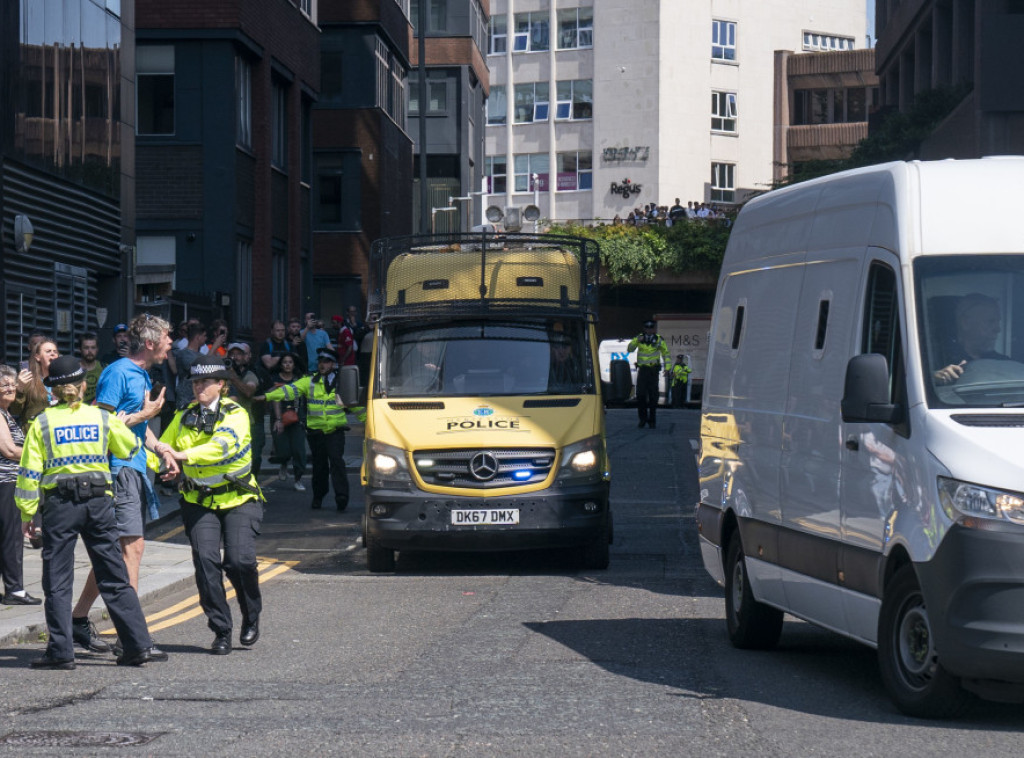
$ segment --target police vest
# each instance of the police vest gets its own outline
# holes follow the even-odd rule
[[[303,377],[291,384],[284,385],[266,393],[266,401],[293,401],[300,396],[306,398],[307,406],[307,426],[309,430],[331,433],[344,426],[347,421],[345,410],[338,402],[334,382],[328,382],[319,375]]]
[[[111,482],[108,452],[120,458],[131,458],[138,452],[141,442],[119,418],[98,407],[81,404],[74,408],[63,404],[44,410],[29,428],[25,439],[15,492],[15,501],[23,515],[23,520],[28,520],[36,513],[41,489],[45,492],[54,488],[61,477],[92,472],[102,473],[107,484]]]
[[[210,430],[201,422],[201,409],[197,403],[177,412],[160,439],[178,451],[188,451],[186,461],[182,463],[182,498],[188,502],[216,510],[232,508],[262,497],[251,471],[251,450],[250,421],[248,412],[238,404],[222,397]]]
[[[688,384],[688,377],[692,370],[689,366],[685,366],[681,364],[675,364],[672,369],[673,381],[672,380],[673,385]]]
[[[648,344],[644,339],[646,335],[640,335],[629,342],[627,352],[637,351],[637,367],[654,367],[660,369],[662,365],[662,359],[667,358],[669,351],[667,344],[660,335],[653,335],[653,344]]]

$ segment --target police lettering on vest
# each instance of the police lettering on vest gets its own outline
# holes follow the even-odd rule
[[[55,441],[57,445],[87,442],[98,442],[100,438],[100,430],[98,425],[76,425],[57,427],[54,430],[54,437]]]

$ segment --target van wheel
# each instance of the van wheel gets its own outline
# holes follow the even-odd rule
[[[951,718],[961,713],[970,704],[970,695],[961,687],[958,679],[947,672],[940,663],[928,612],[913,567],[907,564],[897,572],[885,591],[879,615],[878,654],[883,684],[900,711],[913,717],[943,719]]]
[[[731,643],[737,648],[765,650],[775,647],[781,634],[784,615],[782,611],[759,602],[754,598],[749,583],[744,554],[739,536],[735,535],[729,543],[725,571],[725,604],[727,628]]]
[[[381,546],[371,538],[366,540],[366,563],[368,571],[372,573],[377,573],[394,572],[396,564],[395,551]]]

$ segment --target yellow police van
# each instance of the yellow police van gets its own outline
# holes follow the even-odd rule
[[[362,483],[365,491],[364,543],[370,572],[394,571],[397,551],[482,551],[557,548],[576,548],[583,568],[606,569],[613,529],[609,500],[610,476],[598,370],[596,332],[599,256],[595,242],[566,236],[487,234],[386,238],[373,244],[370,263],[368,319],[375,331],[367,397]]]

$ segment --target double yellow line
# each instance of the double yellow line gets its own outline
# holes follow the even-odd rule
[[[202,614],[203,610],[199,604],[199,595],[193,595],[180,603],[145,617],[150,632],[154,632],[180,624]],[[300,562],[298,561],[279,561],[272,559],[258,558],[259,582],[263,583],[289,570]],[[225,581],[226,596],[229,600],[235,596],[235,592],[228,581]],[[102,631],[101,635],[116,635],[116,629]]]

